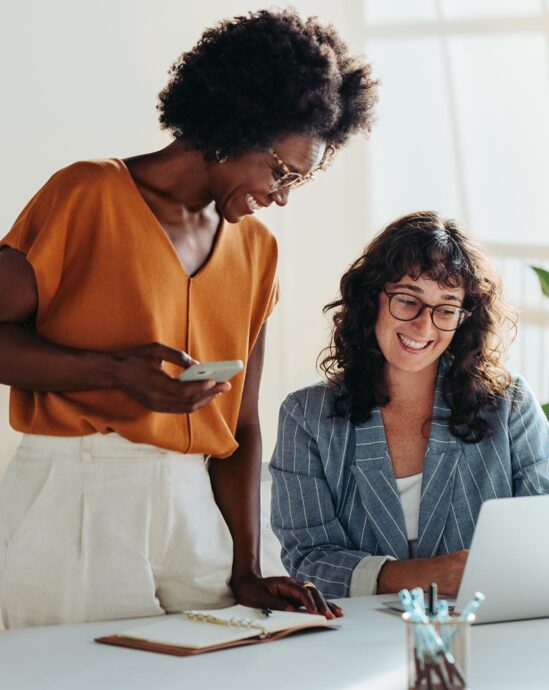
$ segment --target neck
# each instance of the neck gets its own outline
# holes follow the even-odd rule
[[[213,200],[208,188],[208,165],[200,152],[187,148],[183,142],[176,140],[164,148],[154,152],[129,158],[125,160],[133,176],[139,183],[159,195],[165,197],[167,201],[182,206],[190,212],[197,212],[209,205]]]
[[[438,360],[430,366],[418,372],[407,372],[400,370],[396,370],[387,363],[385,373],[385,381],[386,383],[391,405],[399,406],[402,405],[419,407],[423,403],[428,405],[432,404],[435,392],[438,369]]]

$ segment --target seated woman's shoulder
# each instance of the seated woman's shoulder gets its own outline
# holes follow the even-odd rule
[[[499,414],[503,413],[505,416],[518,414],[522,415],[526,411],[530,412],[535,412],[537,416],[543,417],[543,413],[541,409],[541,405],[528,381],[521,375],[512,373],[511,382],[504,392],[498,396],[497,409]]]
[[[500,397],[507,405],[511,405],[516,402],[535,400],[535,396],[530,385],[524,377],[521,374],[511,373],[511,380],[509,385]]]
[[[341,391],[339,386],[330,382],[324,381],[320,381],[316,383],[297,390],[289,394],[283,402],[281,410],[294,415],[297,414],[301,415],[307,419],[311,418],[328,417],[334,414],[334,402]]]

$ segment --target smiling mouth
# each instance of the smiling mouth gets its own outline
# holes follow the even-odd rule
[[[406,348],[411,349],[415,351],[421,351],[425,349],[430,345],[432,341],[423,342],[412,339],[399,333],[396,333],[400,341]]]
[[[246,194],[245,197],[246,204],[247,204],[250,211],[254,212],[260,210],[265,206],[261,204],[250,194]]]

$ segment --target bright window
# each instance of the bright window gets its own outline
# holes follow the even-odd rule
[[[432,208],[462,221],[477,238],[489,247],[504,277],[506,297],[520,312],[519,334],[510,351],[509,368],[526,376],[540,399],[549,400],[549,300],[543,298],[529,263],[549,267],[549,202],[547,168],[549,157],[549,99],[547,57],[549,34],[549,8],[538,0],[397,0],[369,0],[364,3],[365,51],[382,81],[378,122],[367,149],[367,205],[372,233],[400,215],[415,210]]]

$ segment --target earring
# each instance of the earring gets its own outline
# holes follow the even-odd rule
[[[215,153],[215,157],[218,163],[223,164],[228,159],[228,155],[223,155],[222,151],[218,148]]]

